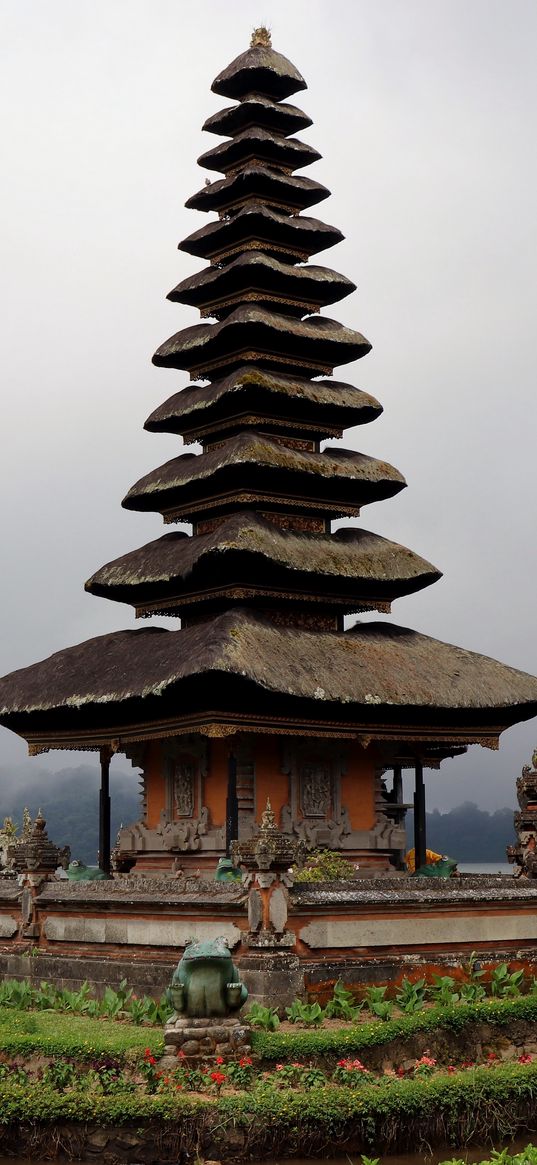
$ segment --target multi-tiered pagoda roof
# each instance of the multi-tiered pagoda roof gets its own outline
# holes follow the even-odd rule
[[[170,532],[100,568],[85,585],[88,592],[133,606],[138,616],[165,615],[182,618],[180,631],[143,627],[87,641],[0,681],[0,721],[30,741],[31,748],[113,746],[195,730],[217,735],[236,730],[301,733],[377,740],[384,751],[434,760],[470,742],[494,744],[503,728],[537,713],[537,680],[500,663],[385,622],[365,622],[345,630],[344,616],[364,611],[388,612],[393,601],[437,581],[440,571],[412,551],[358,525],[332,530],[333,519],[358,518],[367,504],[395,496],[407,484],[396,467],[350,448],[320,443],[378,418],[382,406],[360,386],[332,377],[335,369],[364,357],[371,348],[364,336],[323,313],[356,290],[348,277],[309,260],[342,240],[339,229],[305,213],[328,198],[329,190],[309,176],[295,173],[321,157],[315,148],[294,135],[312,125],[309,117],[287,99],[307,87],[296,67],[272,49],[266,30],[256,30],[251,47],[218,75],[211,89],[233,102],[207,119],[203,129],[224,139],[201,154],[199,165],[215,173],[185,205],[215,217],[191,233],[178,247],[205,263],[169,292],[170,301],[199,309],[202,323],[182,328],[156,350],[154,364],[188,373],[191,380],[150,413],[145,428],[152,433],[168,432],[202,445],[202,452],[182,452],[132,485],[122,503],[127,509],[160,513],[166,523],[190,523],[191,531]]]

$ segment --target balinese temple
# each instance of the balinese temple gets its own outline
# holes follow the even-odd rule
[[[113,753],[124,754],[142,774],[141,819],[121,829],[114,858],[118,870],[213,869],[233,839],[254,835],[269,796],[279,829],[309,845],[342,851],[365,868],[398,868],[405,845],[402,770],[414,770],[417,860],[425,854],[423,771],[477,743],[495,749],[502,730],[537,713],[537,680],[506,665],[371,615],[390,613],[392,602],[436,582],[441,572],[418,554],[368,529],[367,506],[397,495],[407,485],[400,471],[385,461],[336,443],[346,430],[372,423],[383,410],[365,388],[361,362],[371,349],[367,338],[331,317],[336,305],[356,290],[352,280],[318,261],[343,238],[340,230],[311,214],[330,192],[308,174],[320,153],[297,135],[312,124],[307,114],[288,100],[307,86],[298,69],[272,48],[267,30],[259,29],[248,48],[217,76],[211,89],[227,103],[204,123],[213,143],[198,160],[207,176],[186,204],[204,219],[178,247],[195,258],[195,270],[168,294],[173,303],[198,310],[202,321],[182,328],[157,349],[153,364],[173,371],[171,396],[153,410],[144,427],[151,433],[177,434],[177,455],[131,485],[122,504],[126,509],[160,514],[168,530],[162,536],[100,568],[86,584],[87,592],[131,607],[138,619],[169,615],[171,628],[149,625],[92,638],[0,680],[0,722],[25,739],[32,755],[53,749],[96,750],[103,770],[101,862],[107,868],[107,770]]]

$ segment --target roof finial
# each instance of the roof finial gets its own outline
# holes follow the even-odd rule
[[[271,48],[272,44],[270,30],[265,26],[261,26],[254,29],[251,36],[250,48],[258,47]]]

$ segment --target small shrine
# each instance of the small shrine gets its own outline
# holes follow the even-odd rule
[[[516,782],[517,797],[519,808],[514,815],[514,826],[517,837],[517,843],[507,847],[507,860],[515,865],[515,876],[526,876],[532,878],[537,878],[537,747],[533,753],[531,765],[525,764]]]
[[[193,271],[168,293],[174,305],[198,309],[202,321],[184,326],[158,347],[152,362],[169,373],[172,393],[149,413],[147,433],[177,436],[177,455],[131,484],[122,503],[126,509],[160,515],[169,532],[99,568],[86,583],[87,593],[119,603],[141,620],[167,615],[171,630],[149,625],[97,636],[0,680],[0,722],[26,740],[33,756],[51,749],[92,749],[100,759],[102,777],[100,865],[107,874],[111,868],[109,769],[113,755],[124,754],[141,774],[140,819],[120,829],[113,859],[116,872],[172,876],[178,867],[211,875],[234,841],[245,855],[270,797],[276,830],[291,843],[340,851],[370,873],[400,870],[405,847],[403,769],[413,770],[416,866],[423,865],[426,846],[424,772],[476,743],[495,749],[504,729],[537,713],[537,679],[498,662],[383,619],[395,601],[438,581],[440,570],[417,553],[368,529],[367,506],[393,498],[407,486],[401,471],[383,459],[338,443],[345,430],[359,431],[379,418],[383,406],[366,390],[361,361],[372,349],[368,339],[329,314],[357,288],[350,278],[316,261],[342,241],[341,230],[310,214],[330,190],[308,175],[320,153],[298,135],[312,125],[308,113],[288,100],[307,88],[299,69],[272,47],[267,30],[257,29],[250,47],[217,75],[211,90],[226,102],[202,127],[217,142],[201,154],[198,164],[210,175],[185,205],[208,219],[178,244],[193,260]],[[335,370],[358,361],[361,369],[347,382]],[[75,933],[64,919],[48,926],[52,935]]]

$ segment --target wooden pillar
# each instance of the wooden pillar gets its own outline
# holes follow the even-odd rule
[[[415,870],[426,864],[426,822],[425,799],[425,790],[423,778],[423,766],[421,761],[416,759],[415,764],[414,820],[414,832]]]
[[[393,803],[398,806],[403,803],[403,790],[402,769],[402,765],[395,765],[393,769]]]
[[[238,840],[238,827],[239,807],[237,793],[237,762],[234,754],[230,753],[228,761],[228,784],[226,804],[226,856],[230,856],[230,849],[232,841]]]
[[[99,868],[109,877],[111,866],[110,852],[111,826],[111,806],[109,790],[109,772],[112,753],[110,748],[105,746],[100,749],[101,783],[99,801]]]

